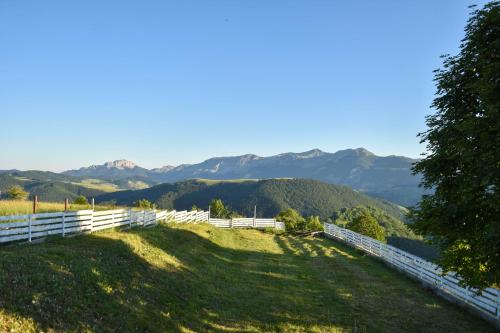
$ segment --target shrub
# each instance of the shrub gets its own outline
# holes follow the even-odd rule
[[[385,235],[384,230],[378,223],[374,217],[366,213],[357,217],[351,222],[347,224],[347,228],[351,230],[361,234],[375,239],[381,241],[385,241]]]
[[[311,216],[306,219],[305,228],[308,231],[323,231],[324,229],[323,225],[320,221],[319,216]]]
[[[143,209],[153,209],[154,207],[154,206],[149,200],[145,199],[140,199],[142,200],[139,200],[135,203],[136,207]]]
[[[220,218],[229,218],[231,214],[230,212],[225,206],[221,199],[215,199],[210,202],[210,213],[211,217]]]
[[[16,200],[26,200],[27,196],[28,196],[28,192],[25,191],[22,187],[15,185],[13,186],[11,186],[7,192],[7,196],[11,199]]]
[[[88,203],[88,201],[86,197],[82,195],[79,196],[73,200],[74,205],[75,204],[82,205],[87,205]]]
[[[276,220],[282,222],[284,222],[286,230],[289,231],[293,231],[304,230],[305,224],[305,219],[300,215],[298,211],[295,210],[291,208],[281,212],[276,216]]]

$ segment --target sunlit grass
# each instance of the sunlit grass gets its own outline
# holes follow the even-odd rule
[[[20,215],[29,214],[33,213],[33,201],[17,200],[0,200],[0,216],[7,215]],[[37,213],[57,212],[64,211],[64,203],[44,202],[39,202],[38,204]],[[69,210],[73,211],[80,210],[84,210],[91,209],[91,205],[83,205],[69,204]],[[101,210],[114,209],[117,207],[99,205],[95,205],[95,210]]]
[[[426,291],[421,286],[362,253],[328,239],[279,235],[252,230],[223,230],[204,224],[176,224],[168,226],[162,225],[149,229],[139,228],[124,232],[113,230],[69,239],[56,238],[42,244],[0,247],[0,331],[14,332],[283,332],[494,332],[493,328],[470,314]]]

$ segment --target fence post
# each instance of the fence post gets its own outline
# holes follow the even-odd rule
[[[496,289],[497,294],[496,301],[496,318],[500,318],[500,290]]]
[[[128,210],[129,220],[129,229],[133,228],[132,227],[132,210],[130,209]]]
[[[33,198],[33,214],[36,214],[38,203],[38,197],[36,194]]]
[[[142,226],[144,227],[145,226],[146,218],[146,210],[144,210],[143,213],[143,217]]]
[[[211,212],[210,205],[208,207],[208,221],[207,221],[210,225],[210,216]]]
[[[63,212],[62,215],[62,237],[65,237],[65,212]]]
[[[92,210],[90,225],[90,230],[91,234],[93,232],[94,224],[94,210]]]
[[[94,198],[91,198],[91,208],[93,211],[95,207],[94,202]]]
[[[254,207],[254,215],[253,224],[253,228],[256,228],[256,204]]]
[[[30,215],[29,218],[29,242],[33,241],[32,240],[32,216],[34,215]]]

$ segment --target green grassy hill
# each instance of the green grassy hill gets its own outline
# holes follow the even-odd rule
[[[221,230],[205,224],[161,226],[148,229],[135,229],[127,232],[111,231],[72,238],[57,238],[42,244],[0,247],[0,332],[284,332],[494,332],[493,328],[459,308],[432,294],[416,283],[381,263],[350,248],[328,239],[267,234],[256,230]]]

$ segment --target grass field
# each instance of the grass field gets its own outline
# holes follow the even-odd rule
[[[15,200],[0,200],[0,216],[7,215],[16,215],[31,214],[33,211],[33,204],[31,201]],[[37,211],[38,213],[55,212],[59,212],[64,211],[64,203],[44,202],[39,202]],[[91,205],[80,205],[70,204],[69,210],[73,211],[78,210],[82,210],[91,209]],[[107,206],[99,205],[95,205],[95,210],[100,210],[115,209],[116,207]]]
[[[466,312],[423,289],[419,285],[371,258],[329,239],[270,234],[254,230],[230,230],[216,229],[206,224],[178,225],[169,226],[161,225],[150,229],[136,229],[124,232],[110,231],[72,238],[55,238],[45,243],[0,248],[0,331],[17,332],[287,332],[494,332],[493,328]]]
[[[88,178],[90,179],[84,179],[79,182],[73,182],[73,184],[83,186],[92,189],[100,190],[106,192],[113,192],[121,190],[123,190],[116,185],[117,184],[114,184],[97,179],[92,179]]]

